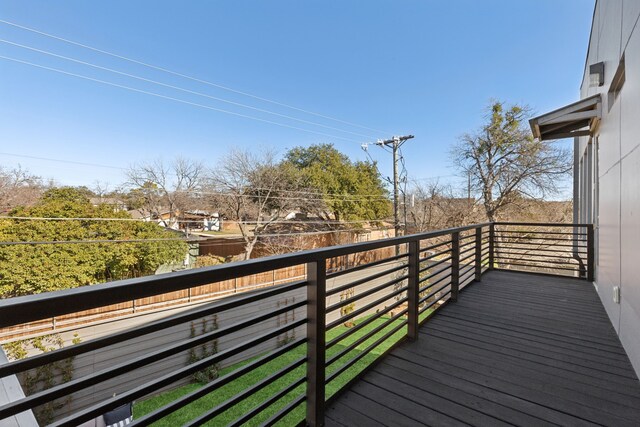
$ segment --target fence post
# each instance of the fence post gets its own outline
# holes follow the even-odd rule
[[[595,260],[594,253],[595,248],[594,233],[594,225],[590,223],[587,227],[587,279],[589,282],[593,282],[595,278],[594,275],[595,266],[594,265]]]
[[[475,274],[474,281],[481,281],[482,271],[482,227],[475,228]]]
[[[408,336],[409,340],[414,341],[418,339],[419,315],[419,289],[420,285],[419,280],[419,240],[411,240],[408,245]]]
[[[489,267],[488,265],[489,270],[493,270],[494,268],[494,261],[495,239],[495,225],[492,221],[489,226]]]
[[[326,259],[307,263],[307,378],[306,401],[306,422],[309,427],[316,427],[324,425],[325,395],[325,344],[326,322]]]
[[[459,288],[459,273],[460,251],[460,233],[456,231],[452,233],[451,268],[451,301],[456,302],[458,298]]]

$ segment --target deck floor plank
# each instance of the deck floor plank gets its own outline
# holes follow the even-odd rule
[[[582,280],[492,270],[484,275],[481,282],[471,284],[461,291],[458,302],[448,304],[421,327],[418,341],[401,344],[328,408],[327,417],[335,425],[471,425],[484,426],[499,425],[540,426],[557,425],[578,426],[591,425],[640,426],[640,383],[593,287]]]

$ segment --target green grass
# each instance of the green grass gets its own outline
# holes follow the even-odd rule
[[[181,425],[197,417],[306,355],[306,344],[300,346],[261,366],[171,414],[154,424],[158,426],[170,426]],[[217,416],[206,425],[225,425],[235,420],[301,377],[305,376],[307,366],[304,364]],[[327,384],[326,391],[327,398],[337,392],[388,349],[406,335],[406,326],[363,357],[356,363]],[[190,384],[136,403],[134,407],[134,419],[139,418],[183,396],[200,388],[203,384]],[[339,359],[327,369],[327,377],[361,352],[403,320],[397,319]],[[255,417],[245,425],[258,425],[265,421],[297,397],[305,392],[305,384],[302,384]],[[377,327],[389,320],[388,316],[382,316],[346,338],[327,351],[327,360]],[[305,406],[303,402],[280,421],[279,425],[295,425],[305,417]],[[256,357],[220,370],[220,376],[224,376],[258,358]],[[327,342],[350,329],[341,325],[327,333]],[[426,310],[421,319],[427,316],[433,310]],[[366,317],[356,321],[356,324],[366,321]]]

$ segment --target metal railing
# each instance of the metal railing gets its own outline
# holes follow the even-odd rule
[[[306,265],[306,279],[232,297],[129,329],[23,359],[0,366],[0,378],[26,372],[64,360],[107,351],[114,346],[136,346],[136,341],[213,315],[225,317],[244,307],[256,307],[249,317],[224,324],[220,328],[178,339],[162,347],[123,359],[71,380],[0,405],[0,420],[105,383],[135,378],[138,371],[171,357],[181,355],[214,341],[228,339],[217,351],[195,360],[130,386],[55,419],[53,426],[74,426],[99,416],[122,405],[148,397],[206,368],[236,358],[245,362],[230,365],[225,374],[134,420],[134,425],[149,425],[265,367],[269,368],[267,374],[233,395],[209,406],[187,425],[200,425],[211,420],[219,421],[232,408],[242,403],[247,407],[236,419],[223,421],[237,426],[252,419],[271,426],[286,417],[314,426],[323,424],[326,403],[355,381],[368,366],[405,339],[417,340],[419,325],[446,303],[456,301],[460,290],[473,281],[479,281],[485,271],[492,268],[566,274],[553,260],[569,261],[574,275],[588,279],[593,278],[593,229],[590,225],[487,223],[388,239],[319,249],[149,277],[121,281],[0,301],[0,329],[51,317],[297,265]],[[335,257],[356,257],[365,251],[397,246],[397,255],[327,273],[327,267]],[[287,382],[278,391],[261,400],[252,398],[278,380]],[[294,295],[294,302],[264,309],[280,299]],[[298,313],[283,324],[274,320],[287,313]],[[550,251],[552,259],[535,261],[543,251]],[[546,234],[557,229],[567,234]]]

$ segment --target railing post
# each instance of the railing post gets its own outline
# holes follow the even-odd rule
[[[595,279],[594,275],[595,267],[594,263],[595,261],[594,252],[595,248],[594,233],[594,225],[590,223],[587,227],[587,280],[592,283]]]
[[[495,225],[492,221],[489,227],[489,267],[488,265],[489,270],[493,270],[494,268],[494,262],[495,240]]]
[[[315,427],[324,425],[325,395],[325,356],[326,316],[326,259],[307,263],[307,379],[306,402],[306,422],[308,426]]]
[[[452,233],[451,268],[451,301],[456,302],[458,298],[459,288],[459,272],[460,250],[460,233],[456,231]]]
[[[408,247],[408,336],[409,340],[414,341],[418,338],[419,316],[419,240],[414,240],[409,242]]]
[[[475,274],[474,281],[481,281],[482,271],[482,227],[475,228]]]

